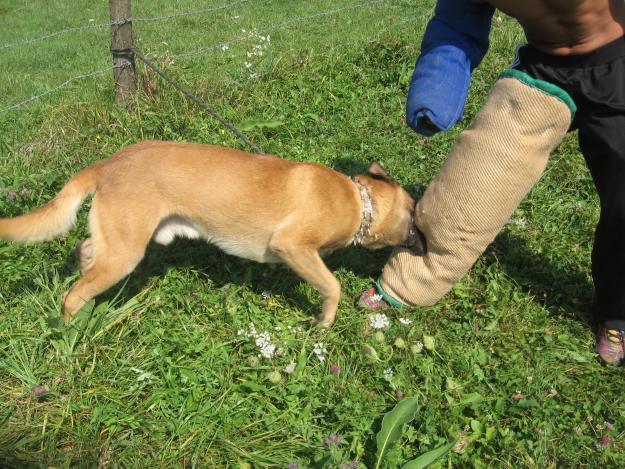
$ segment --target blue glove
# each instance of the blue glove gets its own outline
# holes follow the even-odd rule
[[[411,82],[406,107],[406,120],[409,126],[417,132],[429,137],[440,130],[448,130],[462,118],[468,92],[472,70],[481,62],[489,46],[488,37],[495,8],[488,3],[477,3],[471,0],[438,0],[435,10],[435,14],[428,24],[421,46],[421,54],[417,61]]]

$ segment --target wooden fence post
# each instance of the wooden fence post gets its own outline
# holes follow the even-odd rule
[[[112,35],[111,50],[113,58],[114,74],[116,94],[116,99],[117,103],[125,101],[126,96],[137,90],[137,85],[135,73],[135,67],[134,54],[132,50],[133,46],[131,12],[131,0],[109,0],[110,10],[111,33]]]

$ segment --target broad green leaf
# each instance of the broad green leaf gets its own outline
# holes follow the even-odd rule
[[[264,386],[260,384],[258,384],[252,381],[247,380],[242,382],[239,385],[241,389],[255,392],[266,393],[268,389]]]
[[[116,309],[105,313],[98,316],[101,321],[98,325],[98,330],[94,331],[94,334],[91,340],[95,339],[105,332],[109,330],[114,326],[125,319],[140,308],[143,304],[135,296],[129,300],[123,305]]]
[[[271,128],[275,128],[284,125],[284,122],[280,121],[248,121],[242,123],[238,126],[238,130],[243,131],[249,131],[254,129]]]
[[[523,399],[519,401],[518,401],[517,405],[522,408],[530,408],[539,407],[539,404],[535,399],[531,398],[526,398],[528,399]]]
[[[446,445],[442,446],[423,454],[417,458],[403,465],[401,469],[422,469],[426,468],[441,458],[448,454],[455,444],[455,441]]]
[[[88,323],[91,314],[95,305],[95,300],[92,299],[88,302],[73,316],[66,329],[63,339],[65,341],[66,347],[65,353],[72,354],[78,342],[83,335]]]
[[[480,394],[476,392],[472,393],[470,393],[464,396],[458,403],[458,404],[463,405],[471,405],[479,403],[483,401],[483,396]]]
[[[472,419],[470,423],[471,429],[476,433],[481,433],[482,431],[482,425],[480,421],[473,419]]]
[[[381,428],[376,437],[377,445],[377,451],[375,468],[379,468],[384,455],[387,449],[401,437],[404,424],[409,422],[414,419],[418,403],[417,397],[408,397],[403,399],[390,411],[384,415],[382,422]]]
[[[568,351],[568,353],[571,359],[572,359],[578,363],[586,363],[589,361],[587,357],[583,354],[575,351]]]

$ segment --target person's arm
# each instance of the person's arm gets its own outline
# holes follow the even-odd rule
[[[422,41],[421,50],[412,78],[406,106],[406,122],[418,133],[429,136],[441,130],[449,130],[462,117],[470,82],[471,72],[482,60],[488,48],[488,39],[492,18],[495,9],[491,4],[466,0],[438,0],[435,10],[435,14],[428,24]]]

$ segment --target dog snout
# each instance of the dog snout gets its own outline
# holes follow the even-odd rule
[[[424,256],[427,252],[427,242],[424,234],[418,229],[414,223],[411,223],[405,245],[404,246],[412,251],[415,255],[420,256]]]

